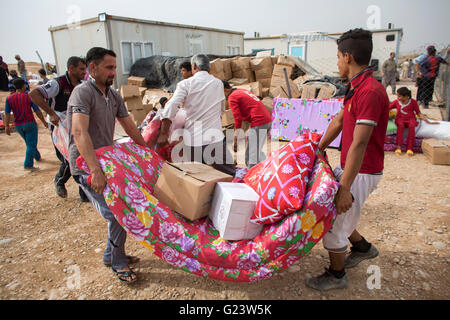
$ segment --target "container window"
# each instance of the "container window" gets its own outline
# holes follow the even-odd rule
[[[386,41],[391,42],[391,41],[395,41],[395,35],[387,35],[386,37]]]

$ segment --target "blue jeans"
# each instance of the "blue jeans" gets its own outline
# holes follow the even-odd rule
[[[128,265],[128,259],[125,253],[125,246],[127,234],[115,217],[107,205],[103,195],[97,193],[88,185],[87,180],[88,175],[81,175],[79,176],[73,176],[74,179],[84,191],[91,203],[102,216],[102,217],[108,221],[108,236],[106,246],[103,256],[103,263],[112,263],[112,268],[116,270],[120,270],[124,268]]]
[[[25,141],[27,149],[26,150],[26,155],[24,163],[24,167],[33,167],[34,161],[35,160],[39,161],[42,158],[37,148],[38,138],[38,132],[37,123],[33,122],[35,123],[31,123],[20,125],[15,127],[17,131]]]

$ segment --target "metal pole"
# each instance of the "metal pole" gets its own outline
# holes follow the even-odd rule
[[[287,69],[285,68],[283,68],[285,77],[286,84],[287,84],[289,99],[292,99],[292,95],[290,85],[288,76],[287,71]]]

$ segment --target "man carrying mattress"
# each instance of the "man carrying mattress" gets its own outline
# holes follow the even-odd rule
[[[109,87],[113,84],[116,73],[116,55],[113,51],[102,48],[94,47],[87,52],[86,60],[90,74],[90,79],[74,88],[69,100],[67,114],[70,139],[69,146],[69,163],[72,176],[83,189],[92,204],[108,222],[108,237],[105,251],[103,257],[103,263],[114,271],[122,282],[130,283],[136,281],[136,275],[128,265],[138,261],[137,257],[127,256],[125,251],[126,232],[116,219],[106,203],[103,194],[107,181],[95,153],[95,149],[113,145],[115,122],[116,118],[130,138],[136,143],[145,147],[146,144],[137,127],[130,117],[122,99],[117,91]],[[89,184],[87,173],[77,167],[76,161],[79,154],[83,157],[90,171],[91,179]]]
[[[384,165],[384,143],[388,120],[389,108],[389,100],[384,88],[372,75],[372,70],[368,67],[373,47],[371,32],[360,29],[354,29],[345,33],[337,40],[338,48],[338,67],[341,78],[349,78],[349,85],[344,101],[344,105],[338,116],[334,118],[319,145],[321,151],[325,150],[328,146],[338,135],[342,131],[341,165],[334,170],[334,174],[340,182],[340,186],[335,198],[335,203],[338,215],[331,230],[323,238],[324,247],[328,250],[330,259],[330,266],[322,275],[307,279],[306,283],[309,287],[322,291],[345,288],[348,282],[345,269],[354,267],[364,260],[375,258],[379,251],[356,230],[360,219],[362,206],[371,192],[375,190],[381,178]],[[349,241],[352,245],[350,255],[346,258],[347,248]]]

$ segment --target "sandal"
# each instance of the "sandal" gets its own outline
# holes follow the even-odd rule
[[[113,272],[117,275],[118,279],[122,282],[130,284],[136,281],[137,280],[137,276],[135,272],[130,268],[130,270],[124,271],[117,271],[113,268],[112,267]],[[129,278],[129,280],[126,279]],[[134,275],[134,279],[133,277]]]
[[[128,260],[128,264],[135,264],[139,262],[140,260],[140,258],[135,256],[128,255],[126,256]],[[106,267],[111,268],[112,266],[112,264],[107,262],[103,262]]]

